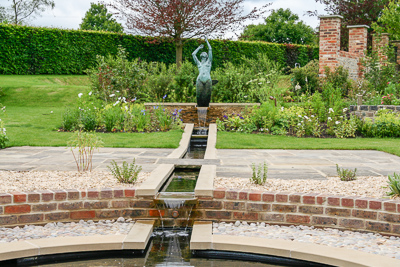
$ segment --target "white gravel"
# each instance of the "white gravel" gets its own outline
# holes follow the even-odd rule
[[[270,225],[263,223],[250,223],[237,221],[236,223],[213,223],[213,235],[223,235],[246,236],[271,239],[279,239],[290,240],[300,242],[311,243],[335,247],[358,250],[374,254],[395,258],[400,260],[400,238],[392,236],[391,237],[370,233],[362,233],[351,231],[342,231],[330,228],[318,229],[306,226],[284,226]]]
[[[130,184],[120,183],[110,172],[104,171],[81,172],[71,171],[29,171],[25,172],[13,171],[0,171],[0,193],[13,192],[29,192],[37,190],[76,189],[82,190],[92,188],[96,189],[105,188],[118,188],[116,187],[125,188],[136,187],[144,181],[151,173],[140,172],[138,178],[135,184]]]
[[[124,218],[120,217],[117,221],[113,220],[94,222],[92,220],[86,221],[81,220],[78,224],[74,222],[68,223],[49,223],[44,226],[27,225],[23,227],[7,228],[0,228],[0,243],[12,242],[25,240],[60,237],[74,237],[81,236],[104,235],[127,235],[134,224],[131,219],[125,220]]]
[[[224,178],[218,177],[214,179],[214,188],[227,188],[242,189],[264,191],[298,193],[322,193],[334,195],[341,195],[356,196],[380,198],[387,197],[386,193],[390,190],[386,188],[387,184],[388,178],[384,176],[374,177],[369,176],[365,177],[359,177],[353,181],[341,181],[339,177],[329,177],[325,180],[297,179],[290,180],[278,179],[267,179],[267,182],[263,185],[257,185],[251,182],[250,179],[240,178]]]

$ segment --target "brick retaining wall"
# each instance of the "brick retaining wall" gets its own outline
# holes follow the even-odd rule
[[[312,226],[379,232],[389,234],[400,235],[400,201],[347,196],[335,196],[313,193],[309,194],[265,192],[225,189],[215,189],[212,197],[200,197],[196,209],[192,211],[192,220],[231,221],[241,220],[250,221],[261,221],[274,224],[299,224]],[[121,217],[136,219],[154,219],[159,217],[159,213],[151,198],[139,198],[135,196],[135,188],[116,189],[60,190],[52,190],[24,193],[6,193],[0,194],[0,226],[12,226],[30,224],[44,224],[50,222],[67,222],[65,221],[114,219]],[[163,217],[167,219],[166,225],[171,225],[174,220],[171,214],[172,210],[161,210]],[[177,225],[183,225],[187,223],[184,212],[182,217],[178,220]]]

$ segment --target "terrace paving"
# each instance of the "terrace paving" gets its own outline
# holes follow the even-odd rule
[[[367,150],[280,150],[222,149],[216,150],[215,159],[185,159],[167,158],[175,149],[133,148],[101,148],[93,155],[93,170],[101,171],[108,170],[107,167],[113,159],[118,163],[125,161],[129,162],[136,157],[136,163],[143,166],[143,171],[151,173],[159,164],[192,165],[216,165],[217,177],[228,177],[249,178],[252,172],[251,167],[252,163],[259,164],[265,161],[268,165],[268,177],[283,179],[324,179],[328,176],[336,176],[336,164],[344,168],[352,169],[357,168],[357,176],[386,176],[395,172],[399,172],[400,157],[383,152]],[[76,165],[71,151],[64,147],[11,147],[0,151],[0,170],[23,171],[76,171]]]

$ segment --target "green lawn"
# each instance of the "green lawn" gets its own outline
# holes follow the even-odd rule
[[[10,141],[7,146],[66,146],[69,139],[73,133],[57,132],[61,123],[64,110],[75,102],[79,93],[89,91],[89,81],[87,76],[77,75],[0,75],[0,87],[4,95],[0,97],[0,103],[6,106],[6,115],[0,114],[5,124]],[[145,147],[174,148],[178,147],[182,132],[180,131],[172,131],[164,133],[121,133],[105,134],[99,133],[106,147]]]
[[[226,132],[218,132],[217,144],[217,148],[222,149],[327,149],[350,150],[376,150],[385,152],[400,156],[400,138],[351,138],[347,139],[327,138],[300,138],[284,136],[278,136],[259,134],[250,134]]]

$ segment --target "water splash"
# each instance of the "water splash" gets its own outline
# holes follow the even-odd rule
[[[203,127],[204,128],[206,127],[207,115],[208,108],[206,107],[197,107],[197,111],[198,117],[199,127]]]

